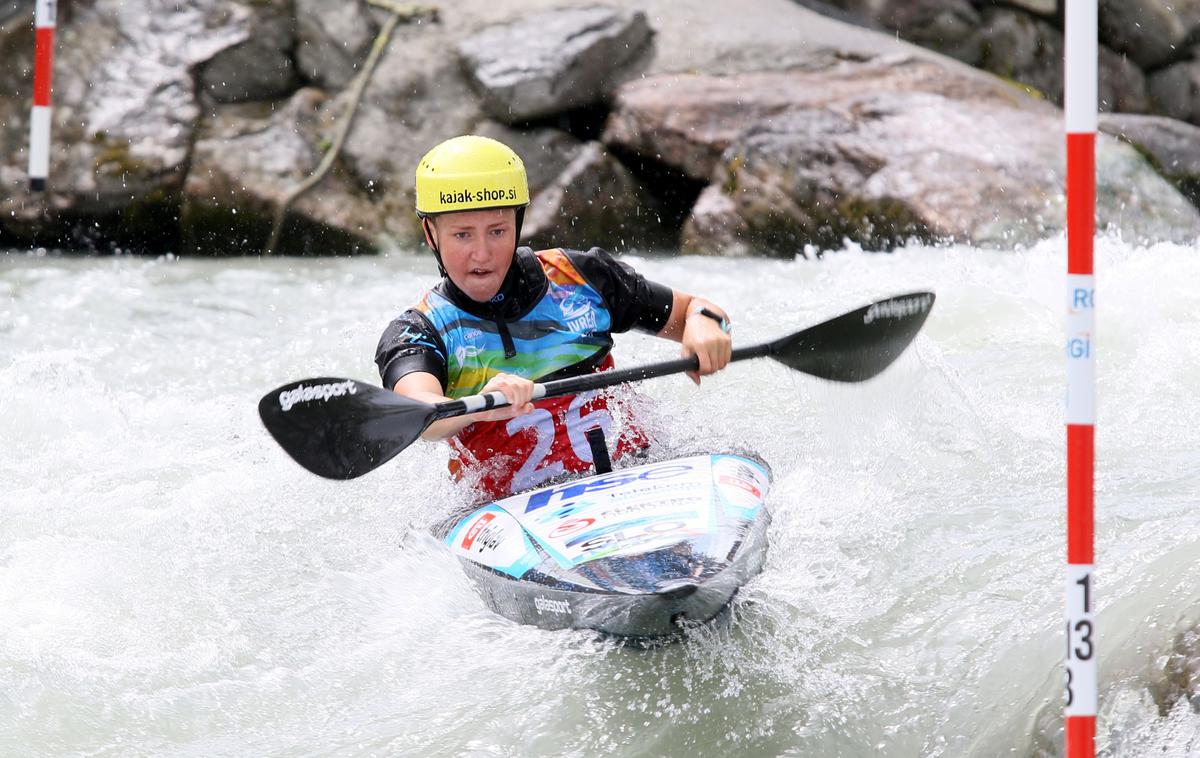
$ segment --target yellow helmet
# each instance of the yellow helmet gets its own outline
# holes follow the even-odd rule
[[[443,142],[431,149],[421,160],[416,171],[416,209],[419,216],[459,211],[526,206],[530,201],[526,172],[520,157],[503,143],[482,136],[459,136]]]

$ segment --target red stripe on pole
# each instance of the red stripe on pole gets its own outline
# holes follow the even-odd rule
[[[1067,561],[1073,564],[1094,564],[1094,427],[1090,425],[1069,425],[1067,427],[1067,478],[1068,482],[1067,523],[1068,538]]]
[[[33,104],[39,106],[51,106],[52,67],[54,27],[38,27],[36,31],[34,73],[34,87]]]
[[[1093,274],[1093,241],[1095,230],[1095,132],[1082,133],[1068,133],[1066,138],[1067,156],[1067,208],[1068,274]]]
[[[1095,716],[1068,716],[1065,720],[1065,758],[1091,758],[1094,754]]]

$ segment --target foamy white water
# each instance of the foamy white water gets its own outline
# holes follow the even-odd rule
[[[731,623],[698,629],[683,643],[647,650],[626,649],[582,632],[548,632],[507,622],[486,610],[454,563],[422,530],[454,501],[441,448],[420,444],[365,478],[336,484],[306,474],[275,446],[257,421],[256,402],[271,387],[306,376],[343,375],[377,382],[372,356],[379,331],[432,280],[432,260],[407,253],[361,260],[187,260],[0,255],[0,755],[177,756],[402,756],[1049,755],[1061,750],[1064,529],[1064,260],[1061,239],[1026,251],[914,248],[883,256],[844,250],[816,262],[654,257],[635,261],[652,278],[707,295],[732,310],[740,343],[771,338],[892,293],[933,288],[939,300],[915,348],[877,380],[859,385],[830,385],[761,360],[738,364],[697,390],[681,376],[644,382],[641,389],[660,402],[664,436],[735,441],[760,451],[776,471],[768,567],[737,598]],[[1100,751],[1111,756],[1200,754],[1200,715],[1163,669],[1200,662],[1175,642],[1200,614],[1200,249],[1170,245],[1139,248],[1108,239],[1098,246],[1097,596],[1101,687]],[[615,351],[621,365],[671,357],[670,344],[626,334]]]

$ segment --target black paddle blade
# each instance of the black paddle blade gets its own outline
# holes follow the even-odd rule
[[[885,299],[822,323],[771,343],[771,357],[794,369],[825,379],[842,382],[860,382],[874,377],[890,365],[908,346],[922,327],[934,303],[935,295],[929,292],[916,292]]]
[[[265,395],[259,403],[259,414],[268,431],[292,458],[309,471],[326,478],[344,480],[358,477],[385,463],[415,441],[434,418],[434,406],[410,399],[384,389],[353,380],[334,378],[312,378],[282,386]]]

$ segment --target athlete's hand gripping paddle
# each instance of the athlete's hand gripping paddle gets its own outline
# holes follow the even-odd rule
[[[268,431],[290,456],[309,471],[330,479],[351,479],[370,472],[410,446],[433,421],[508,405],[503,393],[492,392],[434,404],[420,402],[379,387],[351,379],[312,378],[282,386],[262,397],[258,411]],[[833,381],[859,382],[872,378],[889,366],[914,339],[927,317],[935,298],[934,293],[916,292],[882,300],[774,341],[733,349],[731,361],[767,356],[802,373]],[[692,357],[563,379],[535,385],[533,399],[577,393],[671,374],[698,370],[698,358]]]

